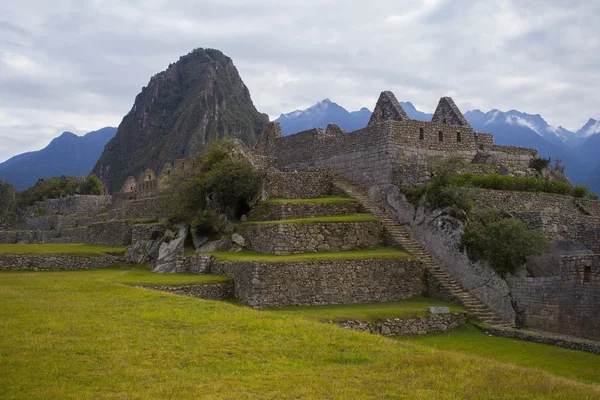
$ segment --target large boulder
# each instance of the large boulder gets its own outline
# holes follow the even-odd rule
[[[183,224],[177,224],[174,231],[167,230],[158,250],[158,257],[152,264],[152,268],[153,272],[162,273],[174,273],[183,272],[184,244],[187,233],[187,225]]]
[[[197,250],[197,253],[209,253],[228,250],[233,246],[230,240],[224,237],[220,239],[209,242]]]

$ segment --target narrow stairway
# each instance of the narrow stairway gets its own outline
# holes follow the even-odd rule
[[[483,303],[461,286],[459,282],[450,275],[447,271],[437,264],[430,254],[416,241],[411,236],[402,226],[399,222],[394,219],[364,192],[364,190],[346,181],[336,180],[333,184],[348,195],[359,201],[366,211],[374,215],[379,219],[390,236],[395,242],[421,260],[431,275],[465,306],[471,314],[487,324],[499,327],[511,327],[504,320],[493,312]]]

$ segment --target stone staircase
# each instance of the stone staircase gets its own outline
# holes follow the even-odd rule
[[[415,241],[399,222],[394,219],[386,212],[380,208],[378,204],[367,195],[364,190],[346,181],[340,180],[335,180],[334,185],[348,195],[354,198],[360,202],[366,211],[376,216],[381,222],[385,229],[393,240],[399,245],[414,255],[421,260],[431,275],[467,308],[470,313],[485,323],[490,325],[502,327],[507,327],[511,326],[493,312],[483,303],[461,286],[459,282],[455,279],[443,268],[437,264],[428,251],[423,248],[417,241]]]

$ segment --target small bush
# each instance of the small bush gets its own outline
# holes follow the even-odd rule
[[[404,187],[402,190],[407,199],[413,206],[417,207],[420,200],[427,191],[427,186],[416,186]]]
[[[598,200],[599,198],[599,196],[595,193],[589,193],[588,195],[588,199],[593,200]]]
[[[580,198],[584,198],[590,194],[590,189],[586,186],[581,185],[577,185],[572,188],[572,192],[571,193],[573,197]]]
[[[479,215],[468,224],[461,237],[461,251],[466,250],[470,260],[486,260],[494,270],[503,277],[508,273],[515,273],[520,266],[524,265],[528,256],[540,254],[543,249],[548,245],[548,239],[544,234],[531,230],[521,221],[507,217],[498,213],[488,212]]]
[[[218,226],[218,216],[215,211],[209,210],[203,210],[198,212],[195,218],[192,222],[191,228],[193,233],[197,236],[212,236],[219,231]]]
[[[550,163],[550,159],[544,158],[538,158],[540,157],[533,159],[530,161],[529,167],[532,168],[541,173],[542,170],[549,167]]]
[[[90,174],[81,185],[80,190],[81,194],[88,195],[101,195],[104,193],[104,189],[102,183],[98,177],[94,174]]]

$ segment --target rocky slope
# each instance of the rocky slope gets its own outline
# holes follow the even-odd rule
[[[0,180],[5,180],[14,185],[17,190],[23,190],[35,184],[39,178],[48,178],[54,176],[68,175],[77,176],[85,176],[89,175],[108,141],[116,134],[116,128],[107,127],[96,131],[90,132],[83,136],[78,136],[70,132],[65,132],[60,136],[52,140],[50,144],[42,150],[29,152],[15,156],[0,164]]]
[[[93,170],[111,192],[117,191],[128,176],[136,176],[149,167],[158,173],[165,163],[202,151],[210,141],[225,137],[237,138],[249,144],[253,144],[268,120],[268,115],[259,113],[254,106],[248,91],[231,59],[219,51],[212,49],[196,49],[169,66],[167,70],[152,77],[149,83],[136,98],[133,107],[120,124],[116,135],[108,144]]]

